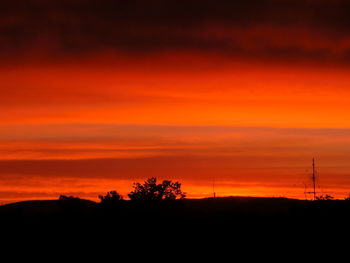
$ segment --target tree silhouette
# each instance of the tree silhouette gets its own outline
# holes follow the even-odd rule
[[[182,199],[186,197],[186,193],[182,192],[181,187],[181,183],[177,182],[173,182],[170,180],[165,180],[161,183],[157,185],[157,179],[154,177],[148,179],[142,184],[138,183],[134,183],[134,190],[128,194],[129,198],[132,200],[169,200]]]
[[[99,195],[99,197],[101,204],[108,204],[123,200],[123,199],[122,195],[117,192],[118,191],[112,190],[114,191],[109,191],[105,196],[101,195]]]

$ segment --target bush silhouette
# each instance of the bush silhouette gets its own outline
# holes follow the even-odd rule
[[[321,201],[332,200],[335,198],[333,196],[326,194],[327,195],[323,195],[316,197],[316,200]]]
[[[72,196],[60,195],[59,197],[59,201],[64,202],[69,202],[80,201],[81,199],[77,197]]]
[[[182,192],[181,187],[181,183],[177,182],[173,182],[170,180],[165,180],[161,183],[157,185],[157,179],[155,177],[147,179],[143,184],[138,183],[134,183],[134,190],[128,194],[129,198],[132,200],[169,200],[182,199],[186,197],[186,193]]]
[[[109,204],[117,202],[123,200],[123,199],[122,195],[118,193],[119,192],[112,190],[114,191],[109,191],[105,196],[101,195],[99,195],[99,197],[101,204]]]
[[[82,212],[82,209],[84,209],[84,201],[81,199],[77,197],[72,196],[60,195],[58,201],[59,199],[59,204],[61,208],[62,208],[64,212],[70,215],[73,214],[78,214]]]

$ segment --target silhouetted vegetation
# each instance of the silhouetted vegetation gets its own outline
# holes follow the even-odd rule
[[[128,194],[129,198],[132,200],[168,200],[183,199],[186,197],[186,193],[182,192],[181,187],[181,183],[177,182],[173,182],[170,180],[165,180],[161,183],[157,185],[157,179],[155,177],[147,179],[143,184],[138,183],[134,183],[134,190]]]
[[[334,197],[330,195],[326,194],[324,195],[318,196],[317,195],[316,200],[321,201],[334,200]]]
[[[103,196],[104,195],[99,195],[99,197],[101,204],[111,204],[123,200],[123,196],[116,191],[114,189],[113,191],[107,192],[107,194]]]
[[[72,218],[72,215],[77,216],[82,215],[84,214],[87,207],[86,206],[88,203],[88,207],[92,202],[93,201],[86,200],[76,197],[72,196],[60,195],[58,201],[59,207],[64,211],[64,215],[70,217],[68,218]]]
[[[80,198],[72,196],[60,195],[59,197],[59,201],[66,202],[68,202],[80,200]]]

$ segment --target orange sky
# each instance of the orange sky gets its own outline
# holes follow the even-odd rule
[[[217,195],[230,195],[282,196],[304,198],[304,187],[310,187],[310,169],[312,156],[317,158],[320,190],[341,197],[347,195],[350,182],[348,160],[350,145],[349,103],[350,97],[348,72],[347,68],[332,68],[304,66],[287,66],[270,63],[267,67],[260,63],[229,63],[222,58],[222,63],[214,67],[209,62],[201,61],[202,71],[194,67],[162,66],[170,61],[160,56],[153,61],[151,69],[147,67],[147,61],[123,68],[117,63],[103,67],[96,63],[81,64],[29,65],[2,68],[0,72],[1,87],[0,172],[0,197],[2,201],[44,198],[56,198],[57,194],[64,193],[94,199],[101,193],[115,188],[124,194],[131,190],[132,182],[141,181],[151,176],[180,180],[189,197],[212,196],[212,184],[215,179]]]
[[[57,198],[59,194],[73,195],[96,200],[98,195],[114,189],[126,196],[135,181],[142,181],[152,176],[181,181],[189,197],[212,196],[213,181],[218,196],[236,195],[304,197],[304,190],[310,191],[311,160],[314,156],[317,162],[319,191],[341,198],[350,194],[350,124],[349,120],[350,110],[350,37],[349,1],[304,0],[236,0],[198,1],[157,0],[147,1],[72,0],[30,1],[12,0],[3,2],[0,15],[0,202],[31,199]]]

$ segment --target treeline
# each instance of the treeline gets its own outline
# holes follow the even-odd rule
[[[170,180],[164,180],[160,183],[157,183],[157,177],[153,177],[148,179],[143,183],[135,182],[133,185],[133,190],[129,193],[127,195],[130,200],[142,200],[146,201],[157,200],[167,200],[186,199],[186,193],[182,191],[180,182],[174,182]],[[102,204],[114,203],[125,199],[117,190],[112,190],[103,195],[98,196]],[[336,200],[334,197],[328,194],[316,196],[315,201],[327,201]],[[80,199],[80,198],[72,196],[61,195],[58,199],[63,201]],[[343,200],[350,201],[350,195]]]
[[[181,183],[168,180],[164,180],[160,183],[157,183],[157,179],[154,177],[148,179],[143,183],[136,182],[133,186],[133,190],[128,194],[129,200],[143,200],[147,201],[152,200],[170,200],[183,199],[186,197],[186,193],[182,191],[181,187]],[[113,190],[104,195],[99,195],[100,202],[103,204],[114,203],[123,200],[124,198],[118,191]],[[68,196],[62,195],[58,199],[63,201],[79,199],[79,198],[72,196]]]

